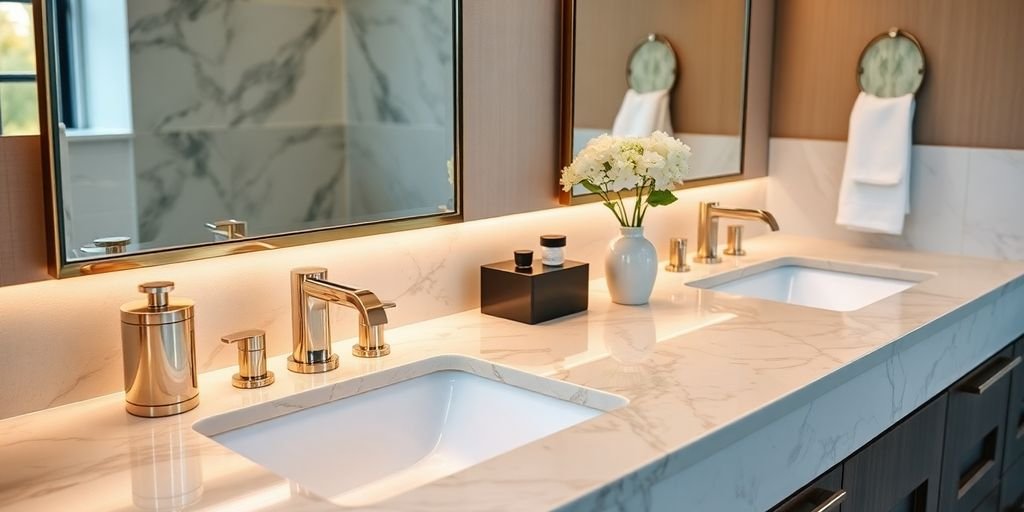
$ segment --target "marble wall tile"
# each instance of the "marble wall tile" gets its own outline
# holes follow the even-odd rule
[[[138,133],[261,124],[339,123],[343,117],[341,96],[342,71],[338,64],[342,59],[340,12],[342,0],[304,0],[300,2],[202,0],[191,2],[167,0],[128,1],[133,124]]]
[[[351,216],[344,192],[347,184],[343,123],[343,54],[341,24],[341,0],[267,1],[226,2],[213,0],[185,3],[162,0],[128,3],[133,117],[140,245],[142,249],[202,243],[213,240],[203,224],[229,217],[247,221],[249,233],[271,233],[345,223]]]
[[[390,328],[471,309],[479,305],[479,265],[510,258],[513,249],[537,247],[539,235],[554,232],[568,235],[567,258],[591,262],[591,278],[603,276],[603,258],[608,243],[617,235],[616,222],[601,204],[589,204],[425,229],[106,274],[0,288],[0,414],[2,418],[120,391],[123,385],[118,307],[137,298],[136,284],[153,280],[171,280],[177,283],[175,294],[197,300],[197,351],[201,372],[236,365],[235,349],[219,342],[222,334],[255,327],[267,330],[269,355],[286,354],[291,347],[288,277],[289,268],[319,264],[328,267],[330,278],[341,283],[369,288],[385,299],[394,299],[399,307],[388,312]],[[680,191],[677,204],[649,211],[645,233],[666,259],[669,236],[696,239],[698,201],[719,201],[727,205],[764,208],[766,180],[752,180]],[[334,307],[336,340],[355,337],[355,318],[352,312]],[[748,237],[764,233],[763,227],[749,223]],[[44,368],[27,362],[46,360]]]
[[[353,124],[376,123],[391,123],[439,126],[449,125],[454,113],[452,87],[455,73],[454,47],[452,43],[452,2],[448,0],[349,0],[344,3],[345,26],[344,30],[346,79],[346,121]]]
[[[454,83],[453,8],[451,0],[349,0],[344,3],[343,16],[346,118],[348,150],[346,161],[351,174],[349,202],[354,218],[369,220],[427,214],[454,208],[454,184],[449,181],[448,162],[453,161],[454,139]]]
[[[345,192],[354,220],[377,220],[399,216],[437,213],[441,208],[454,208],[454,184],[449,181],[448,162],[453,158],[452,151],[453,145],[442,129],[428,126],[411,124],[351,124],[346,130],[346,163],[349,179]]]
[[[162,0],[129,3],[133,117],[136,133],[135,160],[142,249],[210,242],[203,223],[226,218],[246,220],[250,234],[263,234],[437,213],[439,207],[454,208],[454,187],[449,181],[447,167],[454,145],[452,6],[451,0],[402,0],[202,1],[186,3]]]
[[[864,239],[864,235],[835,226],[836,207],[845,151],[845,143],[826,141],[800,141],[789,139],[771,139],[769,163],[768,209],[776,216],[782,229],[788,232],[818,236],[857,243]]]
[[[452,37],[453,25],[453,9],[451,0],[346,0],[343,4],[344,25],[346,122],[352,124],[390,123],[421,126],[426,125],[451,130],[454,110],[454,65]]]
[[[160,247],[207,242],[213,239],[203,224],[228,217],[248,221],[249,233],[271,233],[345,223],[352,217],[346,200],[348,177],[345,162],[345,134],[341,125],[297,127],[251,127],[167,133],[138,134],[135,138],[140,243],[145,247]]]
[[[969,175],[967,187],[967,209],[964,221],[964,254],[979,256],[993,255],[1004,259],[1024,260],[1024,215],[1021,211],[1020,202],[1024,193],[1024,151],[975,149],[970,152]]]
[[[902,236],[861,233],[834,224],[846,147],[845,142],[776,138],[771,141],[767,206],[777,217],[784,230],[793,233],[852,242],[869,246],[999,258],[1023,259],[1021,236],[1020,223],[1014,223],[1011,197],[1014,190],[1022,190],[1021,180],[1024,175],[1024,152],[1015,150],[987,150],[955,147],[915,146],[912,153],[911,196],[911,214],[907,217]]]
[[[956,254],[960,254],[964,235],[962,226],[966,208],[965,204],[968,175],[967,163],[969,153],[964,148],[932,146],[915,146],[912,153],[911,198],[911,214],[906,218],[904,238],[910,248],[923,251]]]

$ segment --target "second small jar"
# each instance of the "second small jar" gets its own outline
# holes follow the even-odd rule
[[[559,267],[564,265],[565,259],[564,249],[566,245],[566,236],[562,235],[545,235],[540,237],[540,243],[542,250],[542,261],[543,265],[548,266]]]

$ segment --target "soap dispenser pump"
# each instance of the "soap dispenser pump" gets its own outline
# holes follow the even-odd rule
[[[199,403],[196,367],[194,323],[194,301],[169,297],[175,283],[166,281],[139,284],[139,291],[148,295],[146,299],[130,302],[121,306],[121,324],[124,366],[126,410],[132,415],[151,418],[175,415],[194,409]]]

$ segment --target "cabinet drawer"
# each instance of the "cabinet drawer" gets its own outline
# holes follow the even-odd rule
[[[1013,355],[1013,347],[1008,347],[950,388],[940,493],[940,512],[973,512],[997,486],[1002,468],[1011,373],[1021,361]]]
[[[983,499],[979,506],[974,509],[973,512],[999,512],[1000,508],[999,495],[998,488],[990,493],[987,497]]]
[[[834,468],[809,485],[786,500],[781,504],[772,509],[772,512],[838,512],[847,494],[842,489],[843,475],[841,465]]]
[[[1024,364],[1020,364],[1013,372],[1011,376],[1009,410],[1007,419],[1006,438],[1003,467],[1008,468],[1018,461],[1024,453]],[[1020,338],[1014,345],[1014,357],[1024,357],[1024,338]]]
[[[945,422],[948,396],[944,394],[919,410],[846,461],[843,466],[843,487],[848,494],[842,508],[842,512],[873,512],[897,510],[913,510],[917,512],[932,512],[938,509],[939,481],[942,461],[943,427]]]
[[[1016,512],[1024,510],[1024,459],[1021,459],[1004,472],[1000,494],[1000,511],[1005,512]]]

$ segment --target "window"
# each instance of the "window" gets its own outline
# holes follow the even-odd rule
[[[31,0],[0,0],[0,135],[39,134],[39,127],[36,76],[35,45],[33,33],[33,13]]]

